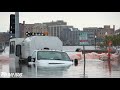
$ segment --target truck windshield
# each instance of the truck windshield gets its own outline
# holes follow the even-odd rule
[[[45,60],[57,60],[70,61],[70,59],[68,55],[66,55],[68,54],[64,52],[52,51],[38,51],[37,54],[37,60],[42,60],[40,59]]]

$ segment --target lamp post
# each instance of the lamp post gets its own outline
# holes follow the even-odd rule
[[[96,49],[96,40],[97,36],[95,34],[95,51]]]
[[[105,43],[106,43],[106,50],[107,48],[107,39]],[[109,34],[106,32],[105,35],[105,37]]]
[[[108,45],[108,61],[109,73],[111,77],[111,67],[110,58],[111,54],[110,56],[111,48],[110,49],[112,42],[112,41],[109,40],[108,43],[106,40],[106,45]],[[109,34],[106,32],[105,35],[106,36]]]

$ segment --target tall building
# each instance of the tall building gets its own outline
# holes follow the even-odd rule
[[[63,43],[63,45],[78,45],[79,41],[78,38],[79,40],[78,36],[79,34],[79,30],[76,28],[75,28],[72,26],[67,25],[67,22],[65,22],[61,20],[57,20],[56,22],[52,21],[53,22],[42,23],[45,24],[46,24],[48,29],[48,32],[50,36],[56,36],[61,39],[61,40]]]
[[[26,34],[26,32],[36,32],[34,33],[40,32],[38,33],[44,32],[48,32],[48,36],[56,36],[61,39],[61,40],[63,43],[63,45],[78,45],[79,43],[79,33],[80,31],[76,28],[75,28],[72,26],[67,25],[67,23],[61,20],[56,21],[54,22],[55,21],[50,22],[42,23],[29,24],[25,24],[25,21],[22,21],[24,22],[19,24],[20,28],[21,33],[20,31],[21,38],[22,37],[27,37]]]
[[[47,25],[49,35],[52,36],[56,36],[62,40],[63,41],[63,45],[78,45],[79,43],[79,34],[80,30],[77,29],[79,28],[75,28],[72,26],[66,24],[68,23],[63,21],[63,20],[59,20],[55,22],[54,21],[45,23],[43,23]]]
[[[50,36],[56,36],[60,38],[60,33],[63,29],[63,28],[67,27],[67,23],[62,20],[56,20],[58,21],[47,22],[42,24],[48,25],[47,26],[48,32]]]
[[[61,31],[60,35],[61,34],[60,38],[63,42],[63,45],[66,46],[66,45],[77,46],[79,45],[79,38],[80,30],[77,29],[77,30],[74,28],[65,28]]]

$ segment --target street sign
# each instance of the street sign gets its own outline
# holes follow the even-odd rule
[[[85,68],[86,64],[85,55],[85,45],[86,45],[90,44],[88,42],[88,33],[86,32],[80,32],[79,38],[79,42],[81,42],[78,44],[83,45],[83,49],[84,59],[84,68],[83,73],[85,79]]]
[[[79,42],[81,43],[78,44],[83,45],[89,45],[88,40],[88,33],[86,32],[80,32],[79,38]]]

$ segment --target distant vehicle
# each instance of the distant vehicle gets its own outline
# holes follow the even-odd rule
[[[72,59],[71,61],[67,53],[62,51],[47,50],[35,50],[32,54],[32,56],[29,56],[28,59],[28,63],[31,63],[32,62],[38,66],[47,67],[56,67],[69,66],[73,64]]]
[[[77,52],[82,52],[81,48],[77,48],[76,51]]]

